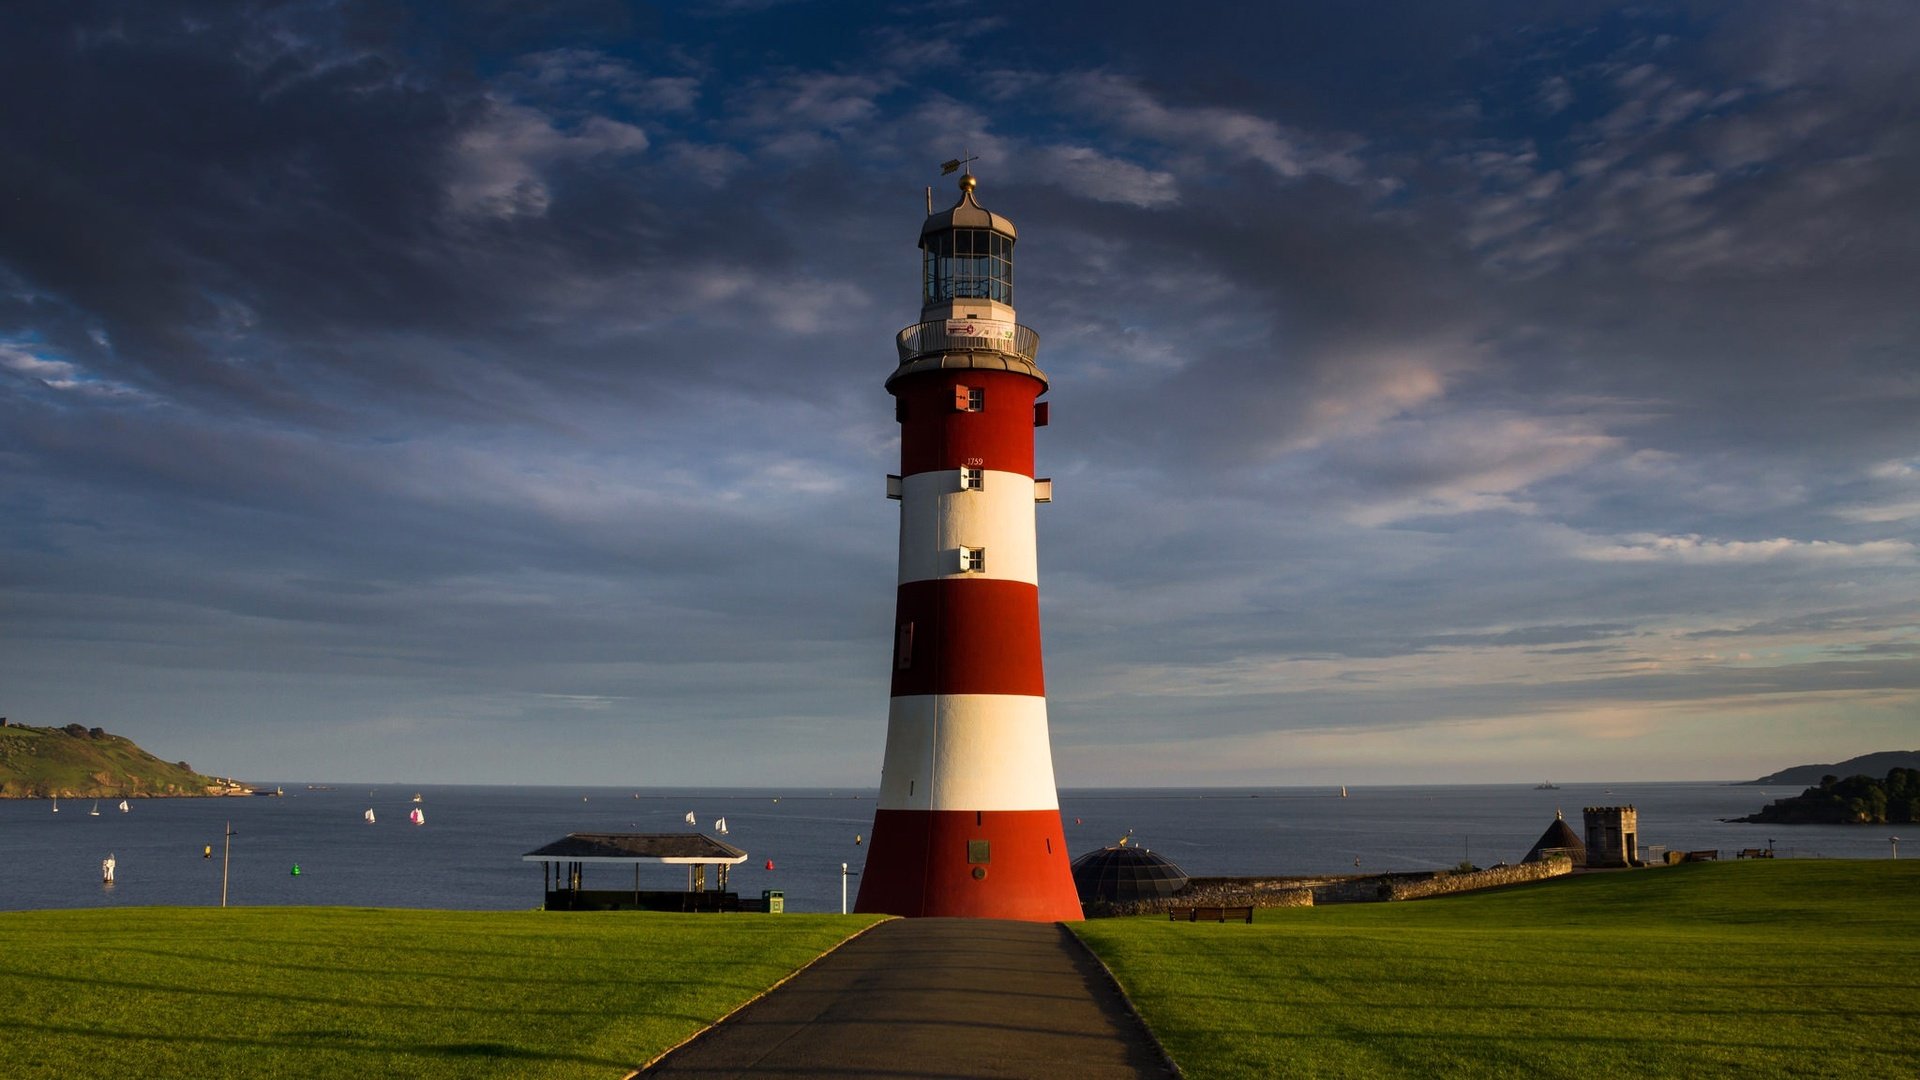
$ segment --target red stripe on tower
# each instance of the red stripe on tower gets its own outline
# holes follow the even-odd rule
[[[1081,918],[1059,814],[1048,733],[1040,627],[1034,507],[1051,493],[1033,474],[1036,401],[1049,384],[1034,362],[1038,336],[1018,323],[1012,303],[1013,225],[974,202],[974,177],[966,175],[958,204],[928,218],[922,229],[923,299],[922,320],[899,334],[900,365],[887,382],[901,425],[902,467],[892,491],[902,502],[891,701],[881,791],[855,910],[911,916],[963,916],[1052,921]]]

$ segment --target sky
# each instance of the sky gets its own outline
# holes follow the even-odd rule
[[[0,58],[0,714],[27,724],[101,726],[210,773],[264,779],[612,785],[877,786],[885,728],[899,505],[883,496],[899,440],[886,390],[898,330],[919,320],[919,224],[957,196],[939,163],[971,153],[982,204],[1017,223],[1016,302],[1052,384],[1037,459],[1056,496],[1037,512],[1051,735],[1063,787],[1731,779],[1920,743],[1920,8],[1889,2],[1166,4],[221,2],[11,3]]]

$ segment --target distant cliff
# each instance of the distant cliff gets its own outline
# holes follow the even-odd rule
[[[124,737],[76,724],[61,728],[42,728],[10,723],[0,729],[0,798],[66,797],[74,800],[154,796],[195,796],[251,793],[244,786],[195,772],[186,762],[165,763]]]
[[[1886,751],[1867,754],[1833,764],[1811,764],[1792,767],[1751,781],[1740,782],[1749,785],[1818,785],[1824,776],[1848,777],[1859,775],[1878,777],[1895,768],[1920,769],[1920,750],[1907,751]]]
[[[1776,800],[1753,815],[1732,820],[1751,823],[1782,824],[1903,824],[1920,822],[1920,770],[1897,768],[1889,770],[1884,780],[1858,775],[1842,779],[1830,774],[1798,796]]]

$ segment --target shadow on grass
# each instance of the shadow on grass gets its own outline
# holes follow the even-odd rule
[[[132,1043],[146,1042],[189,1045],[223,1049],[265,1049],[284,1054],[322,1052],[377,1056],[386,1059],[401,1057],[502,1058],[527,1061],[573,1064],[631,1070],[637,1063],[624,1059],[606,1058],[561,1051],[548,1051],[502,1043],[474,1042],[441,1044],[419,1043],[375,1044],[355,1041],[351,1033],[338,1033],[341,1037],[310,1043],[296,1043],[284,1037],[257,1037],[120,1031],[76,1026],[16,1022],[8,1026],[17,1039],[19,1032],[28,1031],[83,1040],[111,1040]],[[707,1021],[676,1017],[698,1025]]]

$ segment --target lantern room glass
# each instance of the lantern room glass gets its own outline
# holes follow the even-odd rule
[[[1012,252],[1014,239],[991,230],[962,228],[934,234],[923,239],[923,303],[929,304],[968,299],[988,299],[1009,305],[1013,303]]]

